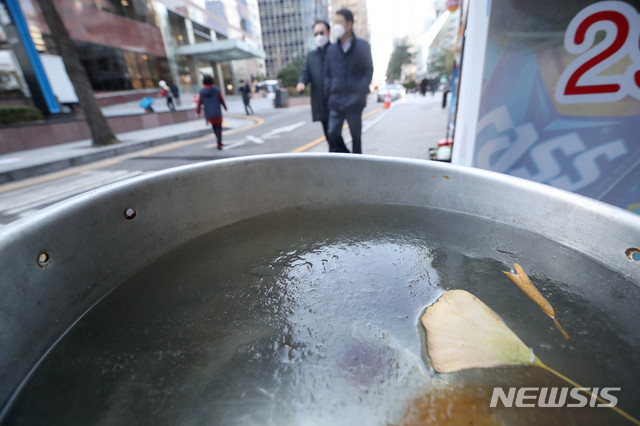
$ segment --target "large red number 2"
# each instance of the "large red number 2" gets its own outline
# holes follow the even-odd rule
[[[640,88],[640,70],[634,73],[634,81],[637,88]],[[640,39],[638,42],[638,50],[640,53]]]
[[[614,93],[620,90],[620,85],[615,83],[611,84],[584,85],[580,86],[577,84],[580,78],[591,69],[605,61],[617,52],[622,49],[629,33],[629,23],[625,16],[618,12],[610,11],[603,11],[591,15],[579,24],[574,39],[575,44],[580,45],[585,42],[585,36],[587,29],[597,22],[602,21],[610,21],[614,23],[617,28],[617,33],[613,42],[609,47],[580,66],[568,79],[565,90],[565,95],[593,94],[608,93]]]
[[[565,34],[564,47],[568,53],[579,56],[563,71],[556,86],[555,95],[557,102],[562,104],[618,101],[629,94],[635,97],[640,81],[640,70],[632,74],[612,75],[604,72],[628,55],[633,59],[640,50],[638,45],[632,42],[640,32],[638,28],[640,24],[638,13],[632,5],[619,1],[603,1],[591,5],[580,11],[571,21]],[[604,39],[597,41],[596,36],[600,32],[604,32]]]

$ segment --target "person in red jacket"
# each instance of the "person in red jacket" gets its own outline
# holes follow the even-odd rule
[[[196,113],[199,115],[201,111],[201,107],[204,107],[205,116],[208,122],[212,125],[213,131],[217,139],[217,146],[218,150],[222,150],[222,124],[223,120],[222,115],[222,108],[223,106],[226,112],[228,110],[222,94],[218,88],[214,86],[212,77],[206,74],[203,78],[203,89],[201,90],[196,109]]]

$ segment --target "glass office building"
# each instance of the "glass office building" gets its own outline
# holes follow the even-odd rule
[[[366,0],[331,0],[330,10],[331,14],[335,14],[339,10],[345,8],[351,11],[354,16],[354,25],[353,30],[356,36],[367,41],[367,42],[371,43],[371,34],[369,26]]]
[[[280,70],[298,59],[304,59],[309,51],[315,48],[312,31],[313,24],[317,19],[328,20],[328,0],[259,0],[260,19],[264,48],[266,55],[266,77],[275,79]]]
[[[182,0],[162,0],[155,3],[160,30],[163,34],[172,76],[176,76],[181,86],[194,89],[200,85],[202,74],[213,75],[226,93],[235,93],[240,79],[251,80],[265,73],[265,67],[257,0],[227,0],[186,2]]]
[[[55,4],[77,48],[94,90],[104,92],[156,89],[160,80],[175,81],[185,92],[200,85],[201,74],[208,73],[213,74],[224,89],[234,92],[239,78],[249,79],[265,72],[257,0],[184,1],[180,0],[56,0]],[[35,0],[18,0],[25,17],[31,37],[38,51],[44,54],[57,54],[47,26]],[[7,54],[11,47],[0,37],[0,48]]]

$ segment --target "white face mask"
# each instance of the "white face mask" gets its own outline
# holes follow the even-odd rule
[[[345,29],[342,25],[336,24],[333,28],[332,33],[336,39],[336,40],[341,38],[345,33]]]
[[[325,46],[329,41],[329,40],[328,36],[322,34],[318,34],[320,35],[315,36],[315,42],[317,46],[321,48]]]

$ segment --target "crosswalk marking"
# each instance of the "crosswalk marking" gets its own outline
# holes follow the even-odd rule
[[[16,215],[23,217],[35,212],[44,206],[107,184],[142,174],[142,171],[115,170],[115,171],[93,170],[76,175],[64,177],[50,182],[45,182],[28,187],[0,194],[0,213],[6,216]]]

